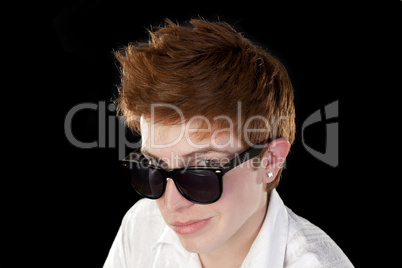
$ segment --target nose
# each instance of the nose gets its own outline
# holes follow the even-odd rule
[[[182,195],[177,188],[173,180],[169,178],[167,180],[166,189],[164,194],[162,198],[164,199],[164,204],[166,208],[170,211],[176,211],[180,210],[184,208],[190,207],[193,203],[182,196]]]

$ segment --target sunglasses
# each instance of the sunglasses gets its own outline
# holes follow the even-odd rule
[[[195,166],[173,169],[166,169],[150,164],[150,161],[142,154],[138,150],[128,155],[125,159],[121,161],[127,172],[131,183],[136,191],[143,197],[151,199],[157,199],[163,196],[165,191],[168,178],[172,179],[181,195],[191,202],[199,204],[210,204],[216,202],[221,197],[223,189],[222,184],[222,178],[226,173],[243,163],[259,155],[263,149],[268,145],[264,142],[255,145],[249,148],[232,159],[223,166]]]

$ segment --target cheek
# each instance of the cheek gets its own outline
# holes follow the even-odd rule
[[[228,173],[226,177],[223,178],[223,197],[230,197],[239,199],[249,197],[253,194],[257,185],[256,177],[257,173],[252,171],[249,169],[237,169],[232,173]]]
[[[249,170],[241,170],[240,170],[232,174],[228,174],[223,180],[223,191],[221,199],[218,202],[220,207],[222,211],[230,211],[233,216],[241,213],[245,211],[249,211],[255,205],[257,205],[262,187],[261,188],[257,182],[257,173]]]
[[[155,201],[157,204],[160,210],[164,209],[163,208],[163,204],[162,199],[163,197],[160,198],[155,200]]]

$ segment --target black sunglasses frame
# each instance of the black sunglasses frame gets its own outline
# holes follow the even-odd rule
[[[235,157],[223,166],[218,167],[210,166],[194,166],[172,169],[166,169],[149,164],[149,160],[140,152],[140,148],[129,154],[125,159],[121,160],[121,164],[128,172],[130,181],[136,192],[143,197],[151,199],[158,199],[163,196],[166,189],[167,179],[169,178],[173,180],[176,187],[183,197],[192,202],[198,204],[210,204],[218,201],[222,194],[223,190],[223,184],[222,179],[225,174],[236,167],[245,162],[256,157],[268,146],[267,142],[261,142],[250,147]],[[175,174],[184,172],[187,170],[210,170],[217,176],[219,188],[219,195],[214,200],[210,200],[206,202],[201,202],[190,197],[182,191],[182,186],[178,182]],[[159,172],[164,179],[163,182],[163,192],[158,196],[154,197],[150,197],[140,192],[135,186],[129,173],[129,169],[134,167],[133,165],[141,165],[141,167],[149,168]]]

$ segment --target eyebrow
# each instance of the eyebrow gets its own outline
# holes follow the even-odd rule
[[[190,153],[186,154],[181,157],[186,158],[192,158],[196,155],[200,155],[212,153],[220,153],[225,155],[222,157],[227,157],[233,155],[235,155],[224,150],[220,150],[219,148],[212,147],[210,146],[206,148],[201,148],[197,150]]]
[[[165,161],[161,160],[161,157],[159,157],[155,155],[154,155],[145,149],[141,148],[140,150],[141,154],[143,154],[145,156],[147,157],[145,158],[157,160],[160,162],[165,163]]]
[[[185,159],[192,158],[194,158],[195,155],[199,154],[218,153],[222,153],[226,155],[222,156],[223,157],[231,157],[235,155],[235,153],[230,153],[224,150],[220,150],[219,148],[212,147],[210,146],[206,148],[201,148],[195,151],[189,153],[182,156],[181,157]],[[150,158],[157,159],[161,162],[165,162],[164,161],[160,159],[163,157],[159,157],[151,153],[147,150],[143,148],[140,149],[142,150],[140,150],[142,154]]]

